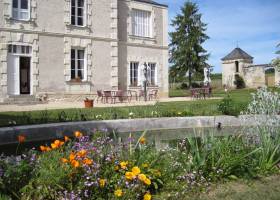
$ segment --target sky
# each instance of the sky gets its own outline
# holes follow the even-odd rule
[[[221,72],[221,58],[225,56],[238,46],[249,54],[254,57],[254,64],[265,64],[270,63],[272,59],[276,57],[276,45],[280,43],[280,0],[192,0],[199,6],[199,11],[202,15],[202,21],[207,24],[207,35],[211,38],[202,46],[210,53],[209,64],[214,66],[214,72],[218,73]],[[169,7],[169,23],[170,25],[172,19],[179,13],[181,8],[187,0],[154,0],[160,3],[167,4]],[[169,25],[169,32],[174,29]]]

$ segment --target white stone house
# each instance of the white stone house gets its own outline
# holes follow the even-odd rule
[[[258,65],[254,65],[253,62],[253,57],[251,56],[240,48],[235,48],[233,51],[223,58],[222,59],[222,84],[227,87],[230,88],[234,88],[235,86],[234,82],[237,75],[243,78],[243,79],[245,83],[246,87],[252,88],[256,88],[265,86],[266,83],[265,78],[265,68],[270,66],[266,64]]]
[[[137,90],[141,88],[141,66],[145,63],[149,64],[149,88],[157,88],[161,96],[168,96],[168,7],[150,0],[1,0],[0,5],[0,97],[2,102],[12,97],[19,96],[46,94],[55,96],[66,95],[87,95],[96,93],[96,90],[127,89]]]

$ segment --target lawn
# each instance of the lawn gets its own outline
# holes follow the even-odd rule
[[[198,193],[185,196],[187,197],[177,198],[177,200],[265,200],[279,200],[280,194],[280,175],[273,176],[267,177],[255,180],[245,181],[247,180],[232,181],[222,184],[212,186],[207,193]],[[155,198],[157,200],[162,199],[168,199],[168,193],[164,193],[159,196]]]
[[[117,119],[163,117],[190,116],[208,116],[221,115],[223,114],[218,108],[219,103],[220,105],[221,100],[210,99],[212,100],[206,100],[186,101],[176,102],[158,103],[153,106],[142,106],[120,107],[94,108],[92,109],[72,109],[40,111],[20,112],[8,112],[0,113],[0,127],[15,125],[50,123],[73,121],[103,120]],[[243,89],[239,90],[232,90],[227,93],[222,90],[213,90],[213,97],[225,97],[229,95],[232,98],[235,110],[232,115],[238,114],[241,110],[245,108],[248,103],[251,99],[251,93],[253,93],[257,90],[251,89]],[[182,90],[171,90],[169,93],[184,96],[188,95],[188,91]]]

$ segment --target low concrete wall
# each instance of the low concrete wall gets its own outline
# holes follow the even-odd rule
[[[174,129],[184,129],[207,128],[216,128],[220,122],[222,127],[236,127],[244,126],[244,119],[234,117],[230,116],[207,116],[205,117],[187,117],[165,118],[128,119],[122,120],[91,121],[83,122],[73,122],[50,124],[24,126],[12,127],[0,128],[0,145],[17,143],[17,136],[21,134],[26,135],[26,141],[30,142],[39,141],[50,140],[58,138],[61,138],[66,135],[69,136],[73,136],[73,132],[78,130],[84,133],[89,134],[94,132],[94,130],[103,130],[114,131],[117,133],[138,132],[142,131],[159,130],[163,129],[167,130]],[[250,126],[255,125],[254,119],[246,116],[246,126]]]

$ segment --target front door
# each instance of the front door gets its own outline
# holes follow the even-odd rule
[[[20,83],[20,94],[30,94],[30,57],[20,57],[19,63],[20,65],[19,64],[20,71],[19,69]]]
[[[8,77],[7,76],[8,82],[8,94],[11,95],[19,95],[20,93],[19,87],[20,83],[19,76],[19,56],[11,55],[9,55],[8,58],[8,65],[7,69]]]

